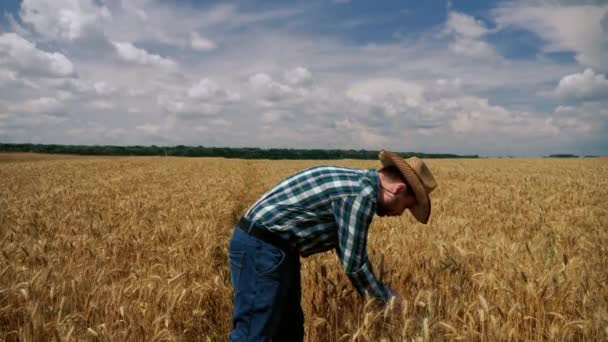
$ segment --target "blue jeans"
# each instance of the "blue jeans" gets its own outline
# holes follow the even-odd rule
[[[229,256],[232,286],[234,290],[233,329],[230,335],[230,341],[287,341],[303,341],[304,330],[303,323],[303,314],[300,303],[301,296],[300,277],[300,266],[299,253],[287,253],[272,245],[252,236],[238,228],[234,231],[229,248]]]

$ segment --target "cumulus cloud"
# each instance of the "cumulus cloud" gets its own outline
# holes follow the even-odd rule
[[[574,63],[535,59],[512,59],[500,56],[489,42],[491,34],[512,25],[495,26],[468,14],[450,11],[445,22],[416,37],[402,36],[397,42],[379,41],[361,44],[350,37],[330,33],[322,37],[299,25],[318,15],[319,6],[263,9],[233,5],[180,4],[155,1],[57,0],[42,1],[24,0],[8,33],[0,34],[0,121],[4,139],[19,143],[35,135],[44,143],[184,144],[329,148],[385,148],[438,152],[505,154],[501,146],[514,146],[511,153],[540,153],[559,142],[571,147],[587,136],[600,137],[608,115],[600,106],[589,107],[589,98],[601,98],[605,78],[595,69],[590,79],[567,79],[582,69]],[[545,109],[547,100],[586,99],[564,103],[553,111]],[[376,18],[362,17],[351,28],[356,31],[376,22]],[[547,98],[537,94],[549,84],[557,85],[553,92],[559,96]],[[590,83],[589,90],[576,82]],[[496,60],[504,62],[496,69]]]
[[[509,27],[522,28],[533,32],[549,44],[543,48],[546,52],[563,51],[573,51],[576,55],[576,60],[583,65],[605,70],[608,66],[608,5],[561,5],[549,2],[530,2],[518,1],[506,3],[494,10],[494,18],[501,27]]]
[[[215,118],[217,119],[213,119],[208,122],[212,125],[217,126],[230,126],[231,124],[231,122],[225,119],[221,118]]]
[[[560,81],[554,92],[557,97],[563,100],[577,99],[581,100],[604,99],[608,99],[608,81],[604,74],[595,73],[593,69],[587,68],[581,73],[577,73],[565,76]]]
[[[196,32],[191,32],[190,37],[190,45],[193,49],[201,51],[209,51],[217,48],[217,45],[212,41],[202,36]]]
[[[56,126],[66,122],[67,118],[67,109],[64,102],[59,99],[50,97],[40,97],[24,100],[17,104],[5,104],[0,101],[0,126],[6,134],[31,137],[40,133],[50,126]]]
[[[529,136],[553,138],[560,133],[567,135],[577,132],[582,132],[590,126],[585,121],[576,116],[566,118],[545,116],[539,113],[515,110],[492,104],[485,98],[468,94],[462,91],[459,79],[441,79],[427,88],[405,80],[393,79],[372,79],[355,83],[348,88],[347,95],[356,102],[365,105],[357,110],[363,114],[352,116],[340,125],[364,122],[366,127],[374,127],[374,120],[378,120],[382,123],[378,126],[379,132],[390,132],[394,129],[401,130],[402,135],[412,135],[416,134],[430,138],[434,136],[468,136],[472,139],[487,139],[490,132],[496,139],[508,139],[523,138]]]
[[[309,70],[303,67],[297,67],[293,69],[287,70],[284,74],[284,78],[288,84],[293,86],[308,87],[312,84],[312,75]]]
[[[143,49],[135,47],[132,43],[126,42],[112,42],[116,50],[118,57],[123,60],[129,62],[142,65],[147,65],[159,67],[166,69],[173,69],[177,67],[177,63],[171,59],[162,57],[158,55],[149,53]]]
[[[271,78],[268,74],[264,73],[257,73],[249,77],[249,83],[252,89],[257,92],[260,96],[266,100],[271,101],[279,101],[283,99],[293,93],[293,89],[289,86],[276,81]]]
[[[34,89],[38,89],[39,85],[27,79],[23,78],[15,71],[8,70],[4,70],[0,69],[0,88],[4,87],[11,88],[17,88],[22,87]]]
[[[187,93],[190,98],[206,101],[216,101],[221,102],[226,101],[230,102],[233,101],[237,101],[241,98],[238,93],[231,92],[225,89],[223,89],[215,82],[207,78],[202,78],[199,82],[195,84],[190,87]]]
[[[451,11],[448,15],[448,17],[445,25],[445,29],[449,32],[454,33],[460,36],[470,38],[479,38],[488,33],[488,30],[485,25],[482,21],[478,20],[471,16],[457,12]]]
[[[92,101],[87,105],[91,108],[101,110],[107,110],[115,108],[114,103],[104,100],[95,100],[93,101]]]
[[[224,88],[215,81],[208,78],[204,78],[186,89],[182,89],[173,94],[162,94],[158,96],[157,102],[167,114],[174,115],[179,118],[190,120],[205,116],[212,116],[220,113],[223,109],[236,103],[240,100],[240,95],[237,93]]]
[[[166,113],[179,116],[179,117],[189,119],[194,119],[203,115],[215,114],[215,113],[219,112],[219,107],[212,105],[199,105],[192,102],[187,102],[186,100],[179,98],[171,98],[163,96],[159,96],[157,100],[158,104],[163,108]]]
[[[499,56],[492,46],[483,40],[483,36],[490,32],[482,21],[478,20],[471,16],[458,12],[450,11],[445,25],[444,32],[454,37],[454,41],[450,45],[450,49],[457,54],[471,57],[490,58],[494,58]]]
[[[155,135],[159,133],[161,129],[161,126],[157,125],[149,124],[151,123],[147,123],[145,124],[136,126],[136,129],[150,135]]]
[[[20,16],[24,23],[31,25],[34,29],[38,33],[49,38],[63,40],[75,40],[85,35],[88,29],[100,25],[104,22],[109,22],[112,18],[111,14],[107,7],[99,4],[100,3],[93,0],[23,0],[21,4]]]
[[[416,108],[422,104],[424,88],[417,84],[397,79],[371,79],[353,84],[346,91],[347,96],[356,101],[366,104],[380,106],[388,116],[394,116],[401,110],[408,107]]]
[[[41,114],[39,115],[10,115],[6,123],[6,127],[10,129],[12,134],[14,130],[17,133],[31,135],[38,135],[42,130],[47,129],[51,126],[55,126],[66,122],[66,117],[53,115]]]
[[[544,119],[538,117],[532,113],[520,111],[512,111],[500,106],[490,104],[487,99],[474,96],[462,96],[446,101],[439,101],[439,109],[445,113],[449,113],[449,120],[451,129],[456,133],[463,134],[484,134],[484,132],[493,132],[493,134],[506,134],[516,136],[525,136],[532,133],[539,135],[553,135],[557,133],[555,129],[549,125]]]
[[[307,69],[303,67],[297,67],[292,69],[284,70],[282,74],[282,78],[277,79],[264,72],[259,72],[254,74],[249,77],[249,85],[255,97],[263,104],[267,106],[274,106],[281,102],[292,101],[307,96],[312,89],[313,82],[312,73]]]
[[[116,88],[104,81],[96,81],[98,82],[94,82],[92,86],[96,93],[100,95],[110,95],[116,92]]]
[[[6,33],[0,35],[0,64],[17,70],[21,73],[28,74],[37,74],[38,76],[59,77],[67,77],[74,75],[74,67],[71,61],[61,53],[55,52],[50,53],[37,48],[34,44],[15,33]]]
[[[435,81],[435,85],[428,91],[435,93],[437,97],[448,97],[457,95],[462,94],[464,90],[463,87],[462,80],[459,78],[452,79],[439,79]]]
[[[62,102],[55,98],[47,97],[39,97],[41,98],[32,99],[28,100],[21,104],[9,107],[9,110],[13,112],[17,112],[35,114],[43,114],[55,116],[61,114],[61,110],[63,105]]]
[[[549,120],[561,129],[565,131],[573,131],[579,134],[590,134],[594,132],[604,135],[608,133],[608,110],[602,104],[590,102],[591,103],[584,103],[571,106],[567,106],[561,105],[556,107]]]
[[[282,120],[287,120],[294,119],[292,112],[284,110],[273,110],[265,112],[264,112],[262,116],[262,121],[266,123],[274,123],[278,122]]]
[[[335,122],[335,128],[338,134],[342,134],[349,140],[355,141],[364,146],[371,146],[372,148],[379,149],[385,146],[389,145],[389,137],[382,134],[376,130],[371,128],[363,122],[349,118],[345,118]]]

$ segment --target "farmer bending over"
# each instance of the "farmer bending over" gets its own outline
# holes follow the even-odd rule
[[[304,332],[300,282],[300,256],[305,257],[317,253],[335,249],[346,274],[360,294],[368,293],[385,303],[396,294],[378,280],[374,274],[366,252],[368,228],[375,213],[381,216],[399,216],[408,208],[418,221],[427,224],[431,211],[429,193],[437,186],[434,178],[425,163],[416,157],[405,159],[390,151],[381,151],[379,157],[383,166],[380,170],[370,169],[366,170],[329,166],[318,166],[304,169],[284,180],[261,197],[246,213],[237,226],[230,242],[229,253],[231,277],[234,292],[233,329],[230,335],[230,341],[302,341]]]

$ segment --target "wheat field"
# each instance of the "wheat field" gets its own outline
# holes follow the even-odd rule
[[[204,158],[132,157],[61,157],[24,155],[0,155],[0,341],[225,341],[231,327],[232,294],[226,249],[236,221],[260,195],[289,174],[307,166],[327,164],[364,168],[379,167],[378,161],[281,161]],[[335,253],[329,252],[302,259],[303,306],[307,341],[608,341],[608,160],[604,158],[575,159],[515,159],[427,160],[440,186],[432,193],[433,213],[429,225],[418,224],[408,215],[395,218],[375,218],[370,229],[368,248],[376,273],[404,298],[401,307],[377,308],[374,302],[358,297],[340,267]]]

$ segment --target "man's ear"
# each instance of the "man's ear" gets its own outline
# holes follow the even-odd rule
[[[405,192],[407,189],[407,185],[403,183],[397,183],[395,187],[395,193]]]

